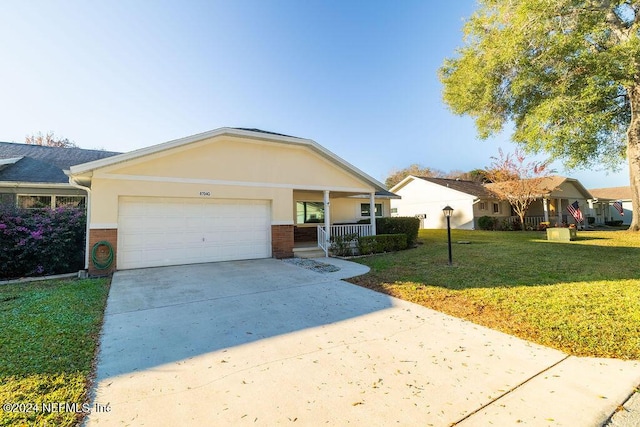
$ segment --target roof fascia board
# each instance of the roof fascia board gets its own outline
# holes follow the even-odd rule
[[[380,200],[387,199],[401,199],[401,196],[395,195],[375,195],[375,199],[382,199]],[[346,196],[349,198],[364,199],[369,199],[371,195],[367,194],[359,194],[357,195]]]
[[[409,175],[406,177],[398,183],[388,190],[389,191],[393,193],[397,192],[398,191],[407,185],[412,181],[418,179],[418,178],[412,175]]]
[[[68,188],[72,186],[67,183],[49,183],[45,182],[41,183],[36,183],[16,181],[0,181],[0,187],[26,188]]]

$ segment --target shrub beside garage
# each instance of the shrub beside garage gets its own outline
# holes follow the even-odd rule
[[[364,255],[376,253],[391,252],[407,249],[407,236],[404,234],[380,234],[373,236],[367,236],[359,237],[357,243],[359,254]]]
[[[37,276],[66,273],[77,271],[84,267],[84,246],[86,219],[86,215],[83,208],[67,208],[28,210],[0,204],[0,263],[3,267],[0,271],[0,279],[8,279],[29,276]]]
[[[415,217],[389,217],[385,218],[376,218],[376,230],[377,234],[402,234],[406,235],[407,243],[407,247],[412,247],[417,243],[418,233],[420,224],[420,220]]]
[[[388,218],[376,218],[376,235],[359,237],[357,234],[353,234],[337,238],[332,243],[332,251],[335,255],[342,256],[349,256],[355,253],[363,255],[377,253],[389,252],[403,250],[409,247],[413,247],[417,242],[420,220],[414,217],[392,217]],[[367,223],[367,220],[363,220],[359,223]]]

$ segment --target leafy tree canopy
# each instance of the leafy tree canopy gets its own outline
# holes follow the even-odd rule
[[[568,167],[602,165],[613,168],[628,154],[634,201],[634,229],[639,229],[636,220],[640,215],[640,112],[640,39],[638,33],[640,18],[640,1],[589,0],[479,0],[479,8],[464,26],[465,43],[454,58],[446,59],[440,71],[440,78],[444,85],[444,100],[456,114],[473,116],[480,137],[485,138],[498,132],[508,123],[514,126],[513,140],[530,152],[547,152],[554,159],[563,158]]]
[[[519,149],[512,154],[505,154],[500,148],[498,157],[492,157],[492,164],[486,171],[486,176],[492,183],[487,186],[503,200],[507,200],[519,218],[522,230],[526,229],[524,218],[531,204],[536,200],[542,198],[545,191],[543,184],[552,171],[549,167],[549,161],[538,162],[534,161],[527,161],[525,156]],[[545,189],[549,191],[554,189]]]
[[[411,164],[411,165],[402,169],[398,170],[393,170],[389,175],[385,181],[386,188],[390,188],[392,187],[404,179],[406,176],[411,175],[425,177],[440,177],[444,176],[444,172],[417,164]]]

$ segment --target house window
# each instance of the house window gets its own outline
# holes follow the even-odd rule
[[[391,208],[391,214],[397,214],[398,212],[398,208]]]
[[[483,211],[486,211],[487,209],[487,202],[480,202],[479,205],[479,209]]]
[[[370,204],[368,203],[362,203],[361,206],[361,216],[364,217],[370,217]],[[378,217],[382,217],[382,204],[375,204],[375,216]]]
[[[36,209],[51,208],[52,204],[52,196],[46,195],[18,195],[17,199],[18,207],[24,209]]]
[[[297,218],[297,224],[310,223],[320,223],[324,222],[324,202],[296,202]]]
[[[85,205],[85,196],[55,196],[55,207],[81,207]]]
[[[498,203],[493,203],[493,213],[500,213],[500,204]]]
[[[85,196],[73,196],[39,195],[17,195],[17,204],[19,208],[26,209],[42,209],[47,208],[70,207],[84,207],[85,203]]]

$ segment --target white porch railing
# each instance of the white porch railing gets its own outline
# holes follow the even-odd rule
[[[370,236],[372,233],[372,228],[370,224],[348,224],[346,225],[334,225],[330,226],[331,232],[329,237],[334,237],[338,236],[342,237],[346,235],[352,234],[356,234],[360,237],[365,236]]]
[[[372,236],[372,228],[371,224],[347,224],[345,225],[334,225],[330,226],[330,232],[328,236],[323,225],[319,225],[317,228],[317,236],[318,246],[324,250],[327,257],[332,239],[336,237],[343,237],[351,234],[355,234],[360,237],[365,236]]]
[[[325,256],[328,257],[329,246],[330,244],[330,240],[327,235],[325,231],[324,226],[318,226],[317,229],[317,237],[318,247],[319,247],[325,252]]]
[[[544,216],[524,216],[525,225],[530,226],[537,229],[541,222],[545,222]],[[548,220],[552,225],[557,223],[558,219],[557,215],[550,215]],[[519,221],[519,216],[513,216],[509,218],[511,222]],[[565,222],[567,221],[567,215],[562,213],[562,221]]]

